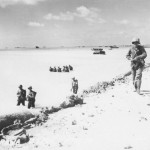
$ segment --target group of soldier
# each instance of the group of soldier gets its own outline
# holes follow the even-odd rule
[[[51,72],[68,72],[73,70],[73,68],[70,64],[69,66],[63,66],[62,68],[60,67],[50,67],[49,70]]]
[[[134,87],[136,92],[139,94],[141,94],[140,91],[142,79],[142,73],[145,65],[145,61],[144,60],[147,56],[147,54],[144,48],[140,43],[140,39],[138,38],[133,38],[132,42],[132,46],[129,50],[126,56],[131,62],[131,71],[133,82]],[[28,107],[30,110],[31,106],[33,108],[35,108],[35,100],[36,92],[32,90],[32,86],[28,87],[29,91],[28,95],[26,97],[26,90],[24,90],[22,85],[20,85],[17,94],[18,98],[18,102],[17,105],[19,106],[20,104],[25,105],[25,101],[28,101]],[[74,76],[72,79],[72,86],[71,91],[74,93],[72,94],[77,94],[78,90],[78,81]],[[58,70],[55,68],[50,68],[50,71],[61,72],[61,68],[59,66]],[[70,66],[63,66],[65,70],[67,67],[67,70],[73,70],[73,67],[69,65]]]
[[[28,93],[26,97],[26,90],[22,88],[24,87],[22,85],[18,85],[20,86],[17,88],[19,88],[17,94],[18,99],[17,100],[17,105],[18,107],[21,103],[24,107],[25,105],[25,101],[28,101],[28,106],[29,110],[31,107],[34,108],[35,108],[35,102],[36,92],[32,90],[32,86],[28,87],[29,92]]]
[[[24,87],[21,85],[19,85],[17,95],[18,99],[17,100],[17,106],[20,106],[21,103],[24,107],[25,105],[25,101],[28,101],[28,109],[33,108],[35,108],[35,102],[36,92],[32,90],[32,86],[28,87],[29,92],[28,93],[26,96],[26,90],[22,88]],[[72,86],[71,91],[74,93],[72,94],[77,94],[78,90],[78,80],[73,77],[72,80]]]

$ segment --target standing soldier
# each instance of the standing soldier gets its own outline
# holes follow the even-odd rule
[[[24,107],[25,106],[26,94],[26,90],[24,90],[22,85],[19,85],[18,89],[19,87],[19,89],[17,93],[18,100],[17,101],[17,105],[18,107],[21,103]]]
[[[77,94],[78,90],[78,81],[77,78],[76,80],[74,76],[72,79],[72,89],[70,89],[74,91],[72,92],[75,94]]]
[[[32,86],[31,86],[27,89],[29,89],[29,92],[27,96],[28,103],[28,107],[30,110],[30,107],[35,108],[35,100],[36,92],[32,90]]]
[[[140,39],[139,38],[135,38],[132,40],[132,44],[133,44],[129,51],[128,50],[127,56],[126,54],[127,59],[131,60],[131,71],[132,75],[133,83],[135,90],[138,94],[140,94],[140,90],[142,77],[142,73],[144,68],[145,62],[144,60],[147,56],[147,54],[144,48],[140,43]]]

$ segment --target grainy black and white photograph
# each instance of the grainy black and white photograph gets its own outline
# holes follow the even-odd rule
[[[150,150],[150,46],[150,0],[0,0],[0,150],[101,150]]]

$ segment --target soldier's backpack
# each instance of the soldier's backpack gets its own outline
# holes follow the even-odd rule
[[[26,90],[23,90],[22,93],[22,95],[25,99],[26,95]]]
[[[35,98],[37,93],[38,92],[33,91],[34,97]]]

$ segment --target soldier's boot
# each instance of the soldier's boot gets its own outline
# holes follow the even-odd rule
[[[138,80],[136,84],[137,84],[137,92],[140,96],[141,93],[140,92],[141,84],[141,80]]]
[[[20,104],[20,100],[17,101],[17,106],[21,105]]]
[[[25,105],[25,101],[23,99],[22,104],[24,107]]]
[[[35,108],[35,101],[36,100],[32,101],[32,107]]]
[[[135,90],[134,88],[134,92],[137,92],[137,81],[134,81],[133,83]]]
[[[28,104],[28,108],[29,110],[31,106],[31,102],[29,100]]]

